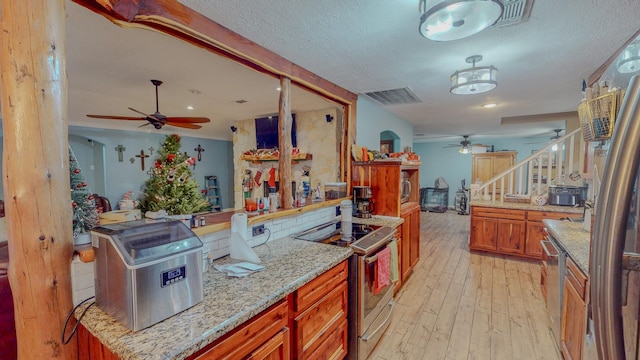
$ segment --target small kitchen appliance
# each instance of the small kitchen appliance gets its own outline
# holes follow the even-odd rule
[[[374,210],[374,203],[371,201],[372,195],[373,197],[371,187],[367,186],[354,186],[353,189],[354,196],[353,198],[354,202],[354,206],[355,216],[361,218],[371,218],[372,213]]]
[[[586,188],[584,187],[573,186],[563,185],[553,185],[549,187],[549,205],[572,206],[580,206],[584,204],[583,193],[586,198]]]
[[[153,325],[202,301],[203,297],[202,262],[202,242],[188,227],[178,220],[138,220],[100,226],[92,229],[92,244],[95,251],[94,272],[96,305],[130,329],[136,331]]]

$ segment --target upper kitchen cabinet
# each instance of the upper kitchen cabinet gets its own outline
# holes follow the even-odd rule
[[[419,201],[419,165],[402,165],[401,161],[388,161],[356,162],[353,165],[353,174],[352,178],[354,186],[367,186],[371,187],[374,206],[373,214],[399,217],[404,204]]]

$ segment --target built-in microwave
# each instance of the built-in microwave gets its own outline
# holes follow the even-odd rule
[[[411,191],[411,183],[409,179],[409,173],[406,171],[401,171],[401,202],[403,203],[408,201],[410,197]]]

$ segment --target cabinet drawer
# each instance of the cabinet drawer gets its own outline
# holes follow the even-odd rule
[[[218,341],[211,346],[201,351],[188,359],[206,360],[233,359],[244,358],[248,356],[262,345],[272,338],[288,325],[288,302],[284,300],[250,320],[244,325],[235,330],[230,336]]]
[[[499,208],[477,207],[473,206],[472,209],[472,216],[478,216],[492,218],[512,220],[525,220],[526,216],[526,210],[506,209]]]
[[[527,218],[530,221],[537,221],[542,222],[542,220],[547,219],[557,220],[570,217],[579,217],[582,215],[578,213],[549,212],[547,211],[528,211]]]
[[[306,359],[310,360],[321,359],[326,359],[331,360],[336,359],[343,359],[346,355],[348,351],[348,324],[346,319],[343,319],[334,330],[330,331],[327,336],[319,345],[317,349],[310,354]]]
[[[567,279],[575,289],[579,296],[585,301],[585,294],[586,288],[587,278],[571,258],[567,257],[567,268],[566,277]]]
[[[298,314],[327,294],[339,284],[347,279],[347,261],[344,261],[333,268],[327,271],[310,282],[297,290],[294,295],[294,310],[296,315]]]
[[[293,326],[295,343],[294,358],[304,359],[317,350],[324,341],[330,336],[332,332],[341,322],[347,318],[347,283],[343,282],[336,288],[311,307],[299,315],[294,318]]]

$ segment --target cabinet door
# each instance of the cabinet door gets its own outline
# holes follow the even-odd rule
[[[509,154],[501,154],[493,157],[493,172],[492,177],[497,175],[501,173],[511,167],[514,163],[514,159],[513,155]]]
[[[544,225],[540,222],[536,222],[528,221],[527,226],[525,246],[525,255],[529,255],[534,257],[538,259],[542,259],[542,249],[540,241],[544,239]]]
[[[401,267],[400,276],[403,284],[409,276],[411,272],[411,259],[410,255],[411,239],[411,232],[410,219],[407,213],[403,213],[402,216],[404,222],[401,227],[402,229],[402,237],[403,241],[400,258],[400,269]]]
[[[525,225],[525,221],[513,220],[498,220],[497,245],[497,250],[501,252],[520,254],[524,254]]]
[[[411,238],[409,242],[410,244],[410,263],[412,268],[416,265],[419,259],[420,235],[420,209],[417,204],[410,212],[410,230]]]
[[[402,281],[402,251],[404,244],[402,237],[402,226],[398,226],[396,229],[396,241],[398,252],[398,280],[394,284],[394,297],[400,289],[403,284]]]
[[[563,307],[562,308],[561,351],[565,360],[581,360],[582,344],[585,332],[586,304],[578,292],[568,279],[565,278],[564,285]]]
[[[290,354],[289,337],[290,339],[289,329],[285,327],[277,334],[253,352],[251,354],[247,359],[254,360],[290,360]]]
[[[495,250],[497,246],[497,242],[498,220],[490,218],[477,217],[473,216],[471,220],[470,243],[470,248],[481,250]]]
[[[493,177],[493,156],[486,156],[478,155],[473,157],[472,172],[472,181],[475,182],[479,181],[483,183],[485,182]]]

